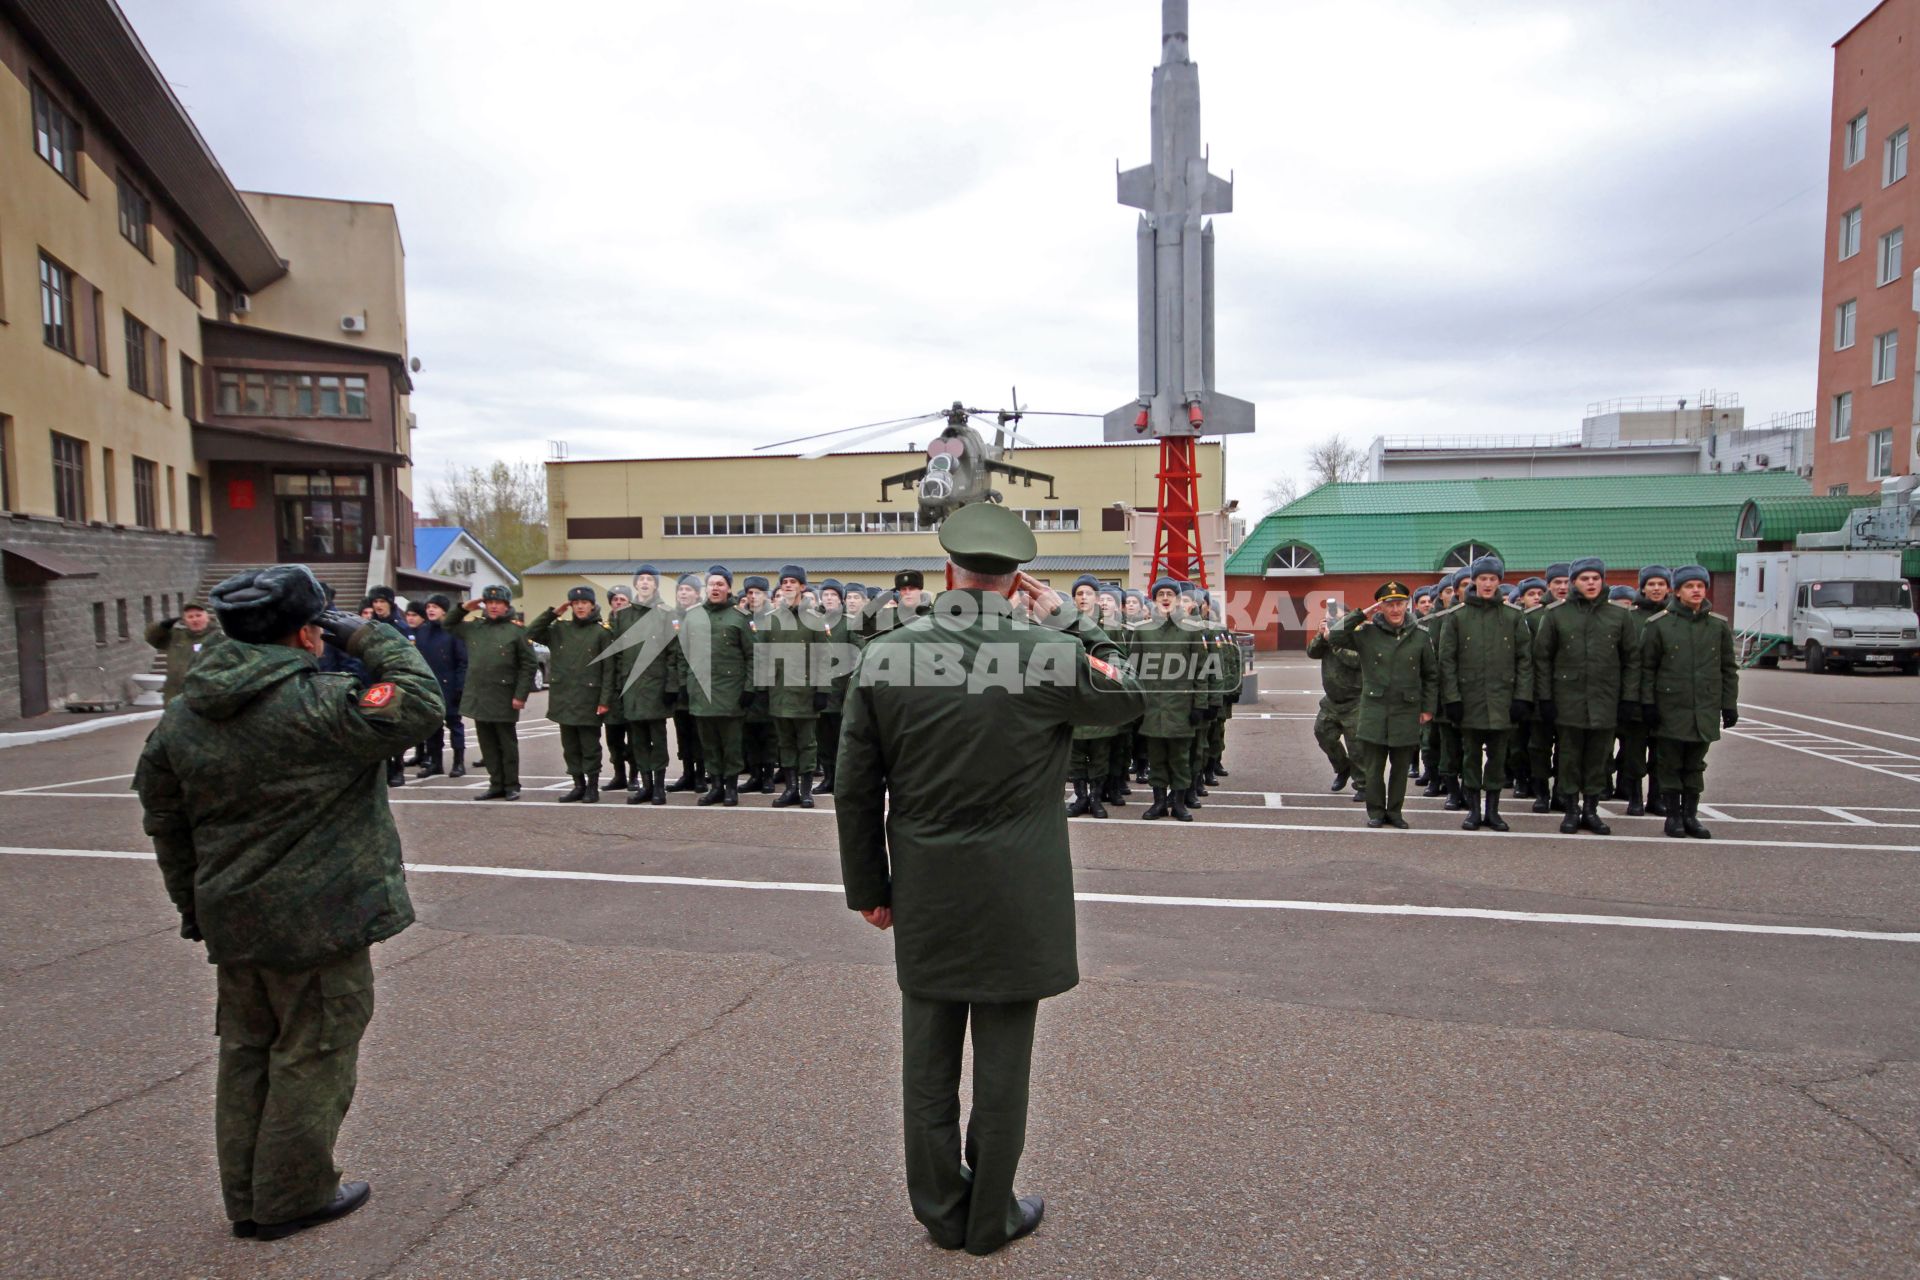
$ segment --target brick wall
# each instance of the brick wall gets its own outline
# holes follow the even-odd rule
[[[213,556],[214,540],[206,536],[81,525],[18,515],[0,518],[0,546],[44,549],[96,572],[96,577],[60,579],[43,585],[21,586],[0,581],[0,720],[17,717],[22,713],[16,611],[24,605],[44,608],[48,702],[55,711],[70,700],[125,699],[127,676],[152,669],[154,652],[143,640],[149,605],[154,619],[178,613],[181,600],[194,591]],[[106,643],[96,640],[94,605],[104,605]],[[126,602],[127,637],[119,635],[119,605]]]

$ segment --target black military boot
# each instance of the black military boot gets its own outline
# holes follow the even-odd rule
[[[1599,797],[1590,795],[1583,798],[1578,824],[1596,835],[1611,835],[1610,826],[1600,817],[1598,810]]]
[[[1444,775],[1438,771],[1437,765],[1430,760],[1428,766],[1427,779],[1421,793],[1424,797],[1433,798],[1445,794],[1446,788],[1446,780]]]
[[[815,803],[813,797],[813,780],[811,776],[801,778],[798,791],[798,803],[800,807],[807,809],[815,809]]]
[[[1169,794],[1168,811],[1177,821],[1190,822],[1194,819],[1188,807],[1199,807],[1189,801],[1183,801],[1183,794],[1177,790]]]
[[[1626,811],[1628,816],[1643,816],[1646,812],[1646,808],[1643,802],[1643,780],[1635,779],[1631,783],[1627,790],[1625,798],[1629,801]]]
[[[667,804],[667,788],[664,769],[651,771],[650,803],[657,806]]]
[[[1697,816],[1701,793],[1689,791],[1682,795],[1682,828],[1686,836],[1699,839],[1711,839],[1711,832],[1700,824]]]
[[[813,795],[829,795],[833,793],[834,779],[834,770],[831,764],[823,767],[821,779],[813,788]]]
[[[583,801],[586,793],[586,789],[584,776],[580,774],[571,774],[573,786],[567,793],[560,798],[560,803],[571,803]]]
[[[600,790],[598,773],[596,772],[585,776],[585,793],[582,799],[586,803],[597,803],[600,798]]]
[[[1087,800],[1087,813],[1092,817],[1098,819],[1104,819],[1109,816],[1101,798],[1099,786],[1091,781],[1088,785]]]
[[[1228,777],[1229,774],[1220,758],[1216,757],[1212,763],[1212,771],[1216,779]]]
[[[628,785],[627,769],[625,760],[616,758],[612,777],[608,784],[608,790],[619,790],[626,789]]]
[[[1201,797],[1208,793],[1196,784],[1181,791],[1177,791],[1173,793],[1176,800],[1190,809],[1202,808]]]
[[[426,752],[423,744],[417,744],[413,751],[412,755],[403,761],[403,765],[409,767],[417,767],[426,764]]]
[[[453,752],[451,769],[448,776],[456,778],[466,776],[466,769],[464,761],[464,751],[456,748]]]
[[[433,776],[444,774],[444,751],[435,753],[424,760],[415,776],[417,780],[425,779]]]
[[[1066,813],[1069,818],[1083,816],[1088,812],[1089,806],[1086,781],[1082,779],[1071,780],[1071,784],[1075,798],[1066,805]]]
[[[653,772],[634,769],[631,775],[631,784],[629,797],[627,802],[631,804],[647,803],[651,801],[653,792]]]
[[[738,784],[736,779],[729,777],[723,784],[723,797],[721,802],[724,807],[736,807],[739,802]]]
[[[1570,798],[1561,810],[1563,817],[1559,827],[1560,833],[1569,835],[1578,833],[1580,826],[1580,812],[1577,795]]]
[[[1208,761],[1201,775],[1199,781],[1209,788],[1218,785],[1219,779],[1212,762]]]
[[[1168,789],[1165,785],[1156,783],[1152,785],[1153,801],[1141,816],[1146,820],[1154,820],[1163,817],[1167,814],[1169,805]]]
[[[698,798],[697,805],[704,806],[720,803],[726,798],[728,788],[721,778],[716,775],[711,780],[711,787]]]
[[[1192,797],[1206,797],[1209,792],[1200,775],[1196,774],[1192,776],[1188,790]]]
[[[1129,793],[1122,775],[1112,775],[1107,778],[1103,798],[1105,803],[1124,808],[1127,804],[1126,797]]]
[[[1490,830],[1503,833],[1511,829],[1499,813],[1500,792],[1497,788],[1485,792],[1483,823]]]
[[[1351,767],[1339,769],[1336,773],[1329,790],[1336,793],[1344,789],[1351,775]]]
[[[1686,838],[1687,834],[1684,824],[1683,805],[1680,794],[1675,792],[1662,792],[1661,797],[1665,820],[1664,827],[1664,835],[1675,838]]]
[[[1647,785],[1647,797],[1645,809],[1647,814],[1665,817],[1668,813],[1669,807],[1667,801],[1670,793],[1665,793],[1656,789],[1655,781],[1650,778]]]
[[[1516,776],[1513,780],[1513,790],[1514,798],[1521,799],[1527,799],[1532,797],[1533,793],[1531,778],[1527,775],[1522,774]]]
[[[762,794],[773,794],[775,790],[775,779],[777,771],[771,768],[763,767],[758,773],[758,791]]]
[[[789,780],[784,788],[771,803],[770,807],[777,808],[792,807],[800,802],[799,783],[794,776],[800,771],[792,769],[789,773]]]
[[[1350,802],[1363,805],[1366,801],[1365,786],[1361,780],[1356,779],[1350,798]]]
[[[404,786],[406,780],[404,767],[397,758],[389,758],[386,763],[386,781],[389,788],[396,788]]]
[[[1482,825],[1480,809],[1481,791],[1474,789],[1465,789],[1462,794],[1464,799],[1466,815],[1461,824],[1462,830],[1477,831]]]
[[[1536,780],[1533,801],[1531,808],[1532,812],[1538,814],[1545,814],[1553,810],[1550,798],[1550,783],[1545,780]]]
[[[1459,775],[1446,775],[1444,779],[1444,787],[1447,798],[1443,805],[1443,809],[1449,811],[1459,811],[1466,808]]]
[[[669,787],[670,791],[679,792],[700,791],[699,771],[695,765],[683,761],[683,771],[679,778]]]
[[[1431,760],[1430,753],[1416,751],[1415,760],[1415,769],[1411,778],[1411,785],[1425,787],[1431,779]]]

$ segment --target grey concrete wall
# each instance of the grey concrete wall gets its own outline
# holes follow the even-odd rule
[[[127,676],[151,669],[154,651],[142,640],[147,621],[177,613],[182,599],[194,592],[213,554],[214,539],[198,535],[72,524],[48,519],[16,515],[0,518],[0,547],[40,548],[81,564],[98,576],[62,579],[44,585],[22,586],[0,581],[0,720],[21,715],[21,685],[15,621],[17,608],[38,603],[45,611],[48,701],[55,714],[67,702],[125,698]],[[106,643],[97,641],[94,607],[104,605]],[[120,603],[125,602],[126,636],[119,634]]]

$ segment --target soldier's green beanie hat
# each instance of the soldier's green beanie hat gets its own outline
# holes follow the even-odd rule
[[[211,594],[212,608],[227,636],[244,642],[266,644],[279,642],[303,626],[316,620],[328,607],[325,591],[310,569],[302,564],[283,564],[236,574],[217,585]]]

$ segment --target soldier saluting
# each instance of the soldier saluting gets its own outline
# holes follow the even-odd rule
[[[182,937],[204,942],[218,981],[216,1143],[225,1209],[235,1235],[277,1239],[353,1212],[370,1195],[367,1182],[343,1182],[333,1160],[334,1139],[354,1093],[358,1046],[375,1004],[369,945],[398,934],[414,921],[383,777],[384,762],[434,729],[444,711],[437,680],[410,643],[396,631],[328,608],[322,586],[304,565],[280,565],[227,578],[209,598],[228,640],[201,653],[141,754],[134,781],[169,897],[180,913]],[[324,645],[336,645],[364,665],[371,683],[317,669]]]
[[[505,586],[489,585],[478,600],[466,601],[444,624],[446,631],[465,643],[468,654],[467,682],[463,694],[463,711],[475,721],[476,734],[490,782],[488,789],[474,799],[518,801],[521,795],[516,721],[531,693],[537,662],[524,630],[512,621],[512,597]],[[477,608],[483,611],[479,618],[468,617]]]

